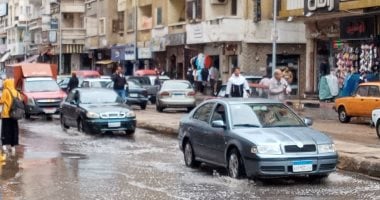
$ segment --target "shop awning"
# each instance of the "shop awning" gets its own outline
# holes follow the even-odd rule
[[[100,60],[102,61],[97,61],[96,64],[101,65],[108,65],[113,63],[113,61],[111,60]]]
[[[4,54],[0,59],[0,63],[2,63],[6,61],[6,59],[7,61],[10,56],[10,52],[8,52]]]
[[[23,61],[23,63],[34,63],[38,61],[38,59],[39,55],[34,55],[30,57]]]

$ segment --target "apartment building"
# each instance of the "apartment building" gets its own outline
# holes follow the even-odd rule
[[[0,1],[0,67],[1,69],[4,67],[5,63],[9,57],[10,55],[10,53],[7,47],[7,34],[6,29],[8,25],[8,0],[4,0]]]
[[[346,1],[340,0],[320,1],[288,0],[281,0],[280,17],[284,19],[291,19],[299,21],[305,24],[306,51],[305,76],[305,93],[312,94],[318,91],[319,78],[321,74],[320,63],[324,60],[328,60],[330,65],[330,70],[338,70],[343,74],[349,72],[353,72],[365,69],[369,71],[368,73],[376,73],[376,69],[380,69],[378,65],[380,61],[377,55],[372,55],[371,52],[379,52],[380,42],[380,29],[378,28],[380,23],[380,14],[378,10],[380,4],[379,0],[368,1],[366,0]],[[368,51],[371,56],[365,56],[361,57],[362,52],[366,55],[366,48],[370,48]]]

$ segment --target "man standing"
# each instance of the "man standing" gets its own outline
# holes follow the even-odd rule
[[[124,102],[126,98],[126,91],[127,83],[126,78],[123,73],[121,66],[118,66],[115,72],[111,77],[114,84],[113,88],[121,98],[122,98]]]
[[[73,71],[72,76],[69,81],[67,89],[68,93],[69,93],[74,89],[78,87],[79,83],[79,81],[77,77],[75,71],[74,73]]]
[[[276,99],[281,101],[285,100],[285,96],[290,94],[291,90],[291,89],[287,82],[283,77],[282,71],[278,69],[274,71],[274,76],[271,80],[269,86],[269,98],[272,99]]]
[[[212,66],[209,70],[209,80],[211,88],[212,93],[214,96],[217,91],[217,85],[219,78],[219,71],[216,67]]]
[[[227,84],[226,93],[225,97],[248,97],[250,93],[250,89],[247,81],[240,73],[240,69],[239,67],[235,67],[233,70],[233,74],[229,79]]]

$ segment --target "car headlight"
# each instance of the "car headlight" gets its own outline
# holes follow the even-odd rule
[[[86,115],[87,118],[94,119],[100,118],[100,115],[98,113],[92,112],[87,112]]]
[[[275,144],[271,144],[269,145],[261,145],[255,146],[251,148],[251,153],[258,154],[276,155],[278,155],[282,154],[282,152],[280,146],[280,145]]]
[[[136,116],[134,112],[133,111],[129,111],[125,113],[125,116],[128,118],[134,118]]]
[[[34,106],[35,104],[35,102],[33,98],[28,98],[27,101],[27,105],[29,105]]]
[[[321,153],[334,153],[336,151],[335,146],[335,144],[322,144],[318,145],[318,152]]]

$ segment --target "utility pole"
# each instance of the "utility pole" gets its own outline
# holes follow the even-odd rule
[[[64,68],[63,69],[62,55],[63,57],[62,50],[62,26],[63,22],[62,17],[62,9],[61,2],[58,3],[59,9],[59,38],[60,42],[59,40],[59,74],[63,74]]]
[[[277,43],[278,36],[277,27],[277,2],[278,4],[277,0],[273,0],[273,22],[272,39],[272,43],[273,41],[272,47],[272,78],[274,73],[274,72],[276,69],[276,65],[277,65],[276,61]]]
[[[138,32],[137,34],[138,28],[138,0],[134,0],[134,30],[135,28],[134,35],[134,51],[135,55],[134,66],[133,73],[138,69],[138,65],[137,44]]]

